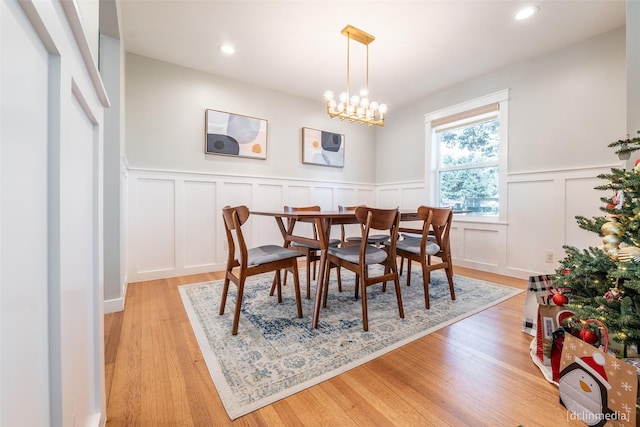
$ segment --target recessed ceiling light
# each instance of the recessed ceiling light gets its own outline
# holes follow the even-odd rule
[[[539,7],[535,6],[529,6],[520,10],[516,13],[515,18],[517,20],[524,20],[531,17],[536,14],[539,10]]]
[[[218,48],[222,53],[229,54],[233,54],[235,51],[234,47],[230,45],[226,44],[222,44],[224,45],[220,45]]]

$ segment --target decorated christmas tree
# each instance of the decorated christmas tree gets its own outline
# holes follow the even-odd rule
[[[576,217],[580,228],[602,235],[603,245],[580,250],[574,247],[565,246],[566,257],[560,261],[561,266],[556,271],[555,280],[556,286],[567,289],[568,306],[575,314],[569,320],[569,325],[574,331],[581,330],[583,320],[594,318],[601,321],[607,326],[611,340],[621,343],[624,350],[640,343],[640,159],[637,159],[635,168],[631,170],[612,168],[611,172],[597,177],[608,182],[595,188],[608,192],[607,197],[601,197],[603,215],[589,219],[581,216]],[[632,153],[640,149],[640,138],[628,138],[614,142],[608,145],[614,148],[621,159],[628,159]]]

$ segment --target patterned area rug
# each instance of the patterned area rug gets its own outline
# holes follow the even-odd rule
[[[272,274],[255,276],[247,281],[238,335],[231,336],[233,310],[235,306],[235,286],[231,285],[225,315],[218,315],[223,281],[184,285],[179,288],[185,308],[216,388],[230,418],[234,419],[335,376],[423,336],[492,306],[521,292],[519,289],[459,276],[454,277],[456,301],[451,301],[446,276],[440,271],[432,272],[430,288],[430,310],[425,310],[420,268],[412,270],[412,286],[406,287],[406,277],[400,277],[405,319],[399,319],[394,287],[390,282],[384,294],[379,285],[368,288],[369,332],[363,332],[360,300],[353,300],[354,275],[347,271],[342,271],[343,293],[338,293],[335,271],[331,272],[331,280],[327,309],[321,309],[318,329],[310,328],[314,300],[303,299],[303,318],[297,319],[293,287],[289,285],[283,288],[283,304],[278,304],[275,296],[269,297]],[[302,282],[306,271],[302,268],[299,273]]]

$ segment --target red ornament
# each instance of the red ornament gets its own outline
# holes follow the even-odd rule
[[[587,330],[583,329],[579,331],[579,337],[584,341],[590,344],[595,344],[598,340],[599,339],[597,334],[592,330],[588,329]]]
[[[563,294],[559,293],[557,293],[553,295],[552,299],[553,303],[557,306],[562,306],[568,302],[568,298]]]

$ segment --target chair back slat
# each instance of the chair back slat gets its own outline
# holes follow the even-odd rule
[[[355,207],[355,213],[356,217],[361,224],[366,224],[367,216],[368,212],[372,212],[372,216],[370,226],[370,228],[378,230],[390,230],[395,222],[399,212],[398,209],[380,209],[361,206]]]
[[[241,227],[248,219],[250,214],[248,208],[243,205],[234,207],[229,206],[223,207],[223,218],[227,237],[229,258],[235,258],[236,256],[241,265],[246,265],[247,259],[247,248]]]
[[[294,207],[284,205],[284,212],[288,213],[299,212],[321,211],[321,207],[317,205],[309,206],[297,207],[299,206]],[[296,224],[296,219],[292,218],[287,218],[287,227],[290,233],[293,234],[293,230]],[[309,227],[312,231],[313,239],[318,239],[317,229],[315,224],[306,224],[308,231]]]
[[[436,240],[441,249],[441,252],[449,252],[449,236],[452,220],[453,212],[451,208],[429,208],[422,206],[418,209],[420,214],[420,209],[424,208],[433,211],[433,216],[431,222],[431,228],[436,238]]]
[[[290,206],[284,206],[284,212],[290,213],[293,212],[315,211],[321,211],[321,207],[317,205],[313,205],[315,206],[294,207]]]
[[[237,213],[238,221],[240,226],[244,224],[248,219],[250,214],[249,210],[246,206],[242,205],[233,207],[229,206],[225,206],[222,211],[223,211],[223,217],[225,224],[230,230],[234,230],[237,226],[234,224],[233,217],[234,213]]]

